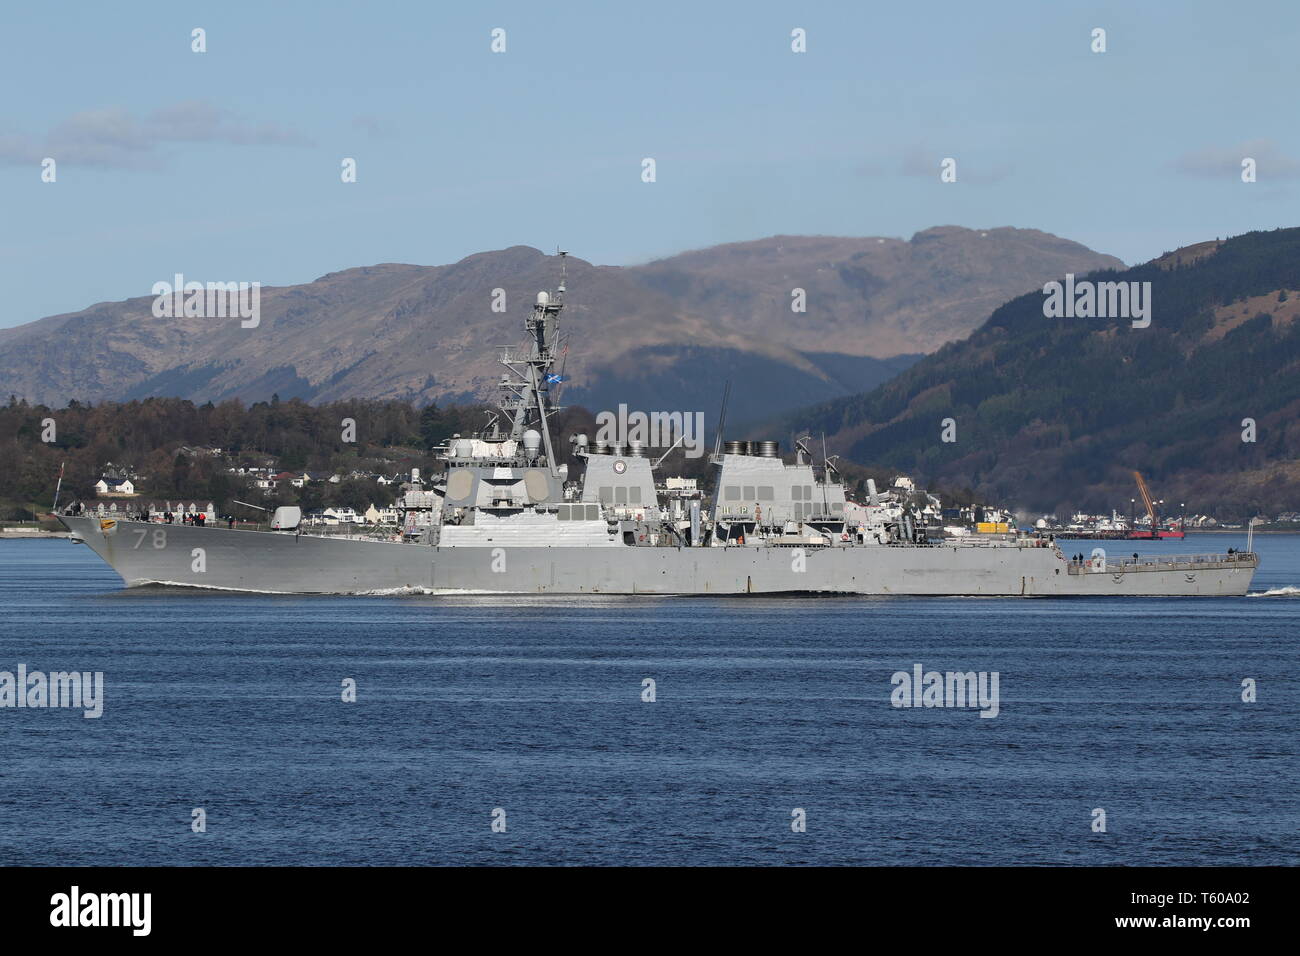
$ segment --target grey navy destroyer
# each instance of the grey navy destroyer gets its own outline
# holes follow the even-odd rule
[[[74,541],[88,545],[131,586],[158,584],[276,593],[380,593],[403,592],[655,595],[738,595],[796,593],[875,595],[1048,596],[1237,596],[1246,594],[1259,560],[1250,551],[1165,559],[1109,560],[1099,549],[1084,561],[1066,557],[1052,539],[1020,534],[933,540],[906,509],[889,508],[872,487],[868,503],[848,501],[831,458],[816,467],[806,441],[799,441],[787,462],[774,442],[717,442],[709,462],[718,469],[711,507],[659,495],[653,463],[640,443],[614,444],[573,436],[573,456],[585,464],[581,481],[570,481],[553,444],[551,398],[565,285],[539,294],[526,321],[527,352],[503,351],[500,408],[480,433],[452,438],[439,452],[447,466],[430,491],[409,494],[407,531],[387,540],[313,532],[300,526],[297,508],[279,509],[269,531],[157,523],[91,514],[59,516]]]

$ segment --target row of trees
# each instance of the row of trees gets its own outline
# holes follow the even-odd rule
[[[50,507],[61,466],[65,469],[63,500],[95,498],[94,486],[108,463],[130,467],[142,477],[137,491],[149,499],[201,499],[223,505],[250,493],[249,481],[229,472],[231,466],[269,466],[294,473],[305,470],[324,477],[357,471],[393,475],[418,467],[427,473],[437,465],[431,449],[456,433],[472,431],[483,423],[487,409],[481,406],[417,407],[405,402],[353,400],[314,406],[300,400],[261,402],[248,406],[237,400],[199,405],[173,397],[93,405],[73,401],[60,410],[11,398],[0,410],[0,446],[6,466],[0,469],[0,502],[8,513]],[[313,481],[300,490],[282,486],[270,500],[271,504],[299,502],[311,507],[334,503],[359,507],[391,501],[391,492],[371,481],[350,480],[334,484]]]
[[[406,476],[415,467],[426,477],[443,467],[433,450],[453,436],[482,429],[491,411],[486,405],[416,406],[406,402],[354,400],[312,405],[298,399],[245,404],[237,400],[197,405],[185,399],[159,398],[93,405],[73,401],[60,410],[11,398],[0,410],[0,443],[6,467],[0,469],[0,520],[26,518],[51,508],[60,468],[65,468],[62,501],[95,499],[95,485],[110,462],[140,475],[136,491],[147,500],[209,500],[225,511],[237,499],[268,507],[293,503],[308,509],[337,505],[363,510],[369,505],[383,506],[395,500],[396,486],[348,477],[354,472]],[[581,474],[582,461],[573,457],[570,436],[596,433],[595,417],[583,407],[562,408],[552,417],[558,456],[575,478]],[[297,489],[284,481],[269,495],[253,487],[252,480],[230,472],[241,466],[310,473],[315,479]],[[678,450],[664,467],[706,480],[708,473],[705,459],[685,459]],[[332,475],[344,476],[336,483],[326,480]]]

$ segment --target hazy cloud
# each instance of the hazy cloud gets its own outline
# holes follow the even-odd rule
[[[899,170],[904,175],[918,177],[938,177],[940,170],[940,160],[945,157],[933,155],[918,147],[913,147],[907,151],[903,157]]]
[[[394,130],[388,122],[372,114],[362,114],[354,117],[352,121],[353,127],[365,131],[372,139],[386,139],[394,135]]]
[[[1257,174],[1260,181],[1300,178],[1300,162],[1284,154],[1274,140],[1261,138],[1226,147],[1210,147],[1186,153],[1171,163],[1176,170],[1187,175],[1214,178],[1239,178],[1242,170],[1242,159],[1253,158],[1257,164]]]
[[[1015,168],[1010,164],[1003,163],[992,166],[983,166],[974,161],[966,162],[959,156],[919,147],[912,147],[904,154],[899,170],[903,175],[938,179],[941,171],[940,161],[951,156],[956,160],[957,172],[957,183],[966,182],[984,184],[997,182],[1008,178]]]
[[[12,134],[2,134],[0,138],[0,163],[9,164],[15,164],[38,163],[43,155],[35,145],[24,137]]]
[[[190,100],[163,107],[139,119],[122,107],[108,107],[76,113],[54,126],[43,139],[14,134],[0,135],[0,163],[15,164],[38,162],[43,156],[51,156],[61,163],[112,168],[157,168],[163,164],[161,149],[171,144],[203,142],[242,146],[290,146],[311,145],[311,141],[296,131],[275,123],[251,124],[229,111],[202,100]]]

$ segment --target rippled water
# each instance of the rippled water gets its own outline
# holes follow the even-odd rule
[[[1300,803],[1296,798],[1300,600],[1300,536],[1258,536],[1257,598],[1032,600],[739,598],[729,599],[406,597],[275,597],[149,589],[129,591],[88,549],[59,541],[0,541],[0,670],[99,670],[105,674],[105,713],[96,721],[70,710],[0,709],[0,862],[36,864],[403,864],[407,863],[688,864],[770,863],[871,864],[1296,864]],[[892,673],[924,669],[998,672],[1001,713],[986,720],[975,709],[891,707]],[[1138,548],[1149,553],[1220,551],[1242,540],[1206,535]],[[1241,702],[1241,681],[1258,681],[1258,702]],[[357,703],[339,699],[344,678],[358,682]],[[1106,811],[1107,833],[1091,832],[1094,807]],[[207,833],[191,833],[191,812],[207,813]],[[793,809],[806,810],[807,833],[791,831]],[[656,702],[641,701],[644,679],[656,681]],[[506,832],[492,832],[493,809],[505,810]]]

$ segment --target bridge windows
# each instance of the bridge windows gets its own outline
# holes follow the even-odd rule
[[[599,501],[606,506],[614,505],[618,506],[639,505],[643,503],[643,491],[640,485],[621,485],[619,486],[600,486],[598,490]]]
[[[557,508],[557,519],[561,521],[573,520],[578,521],[586,520],[591,521],[599,520],[601,516],[599,505],[594,503],[584,504],[560,504]]]

